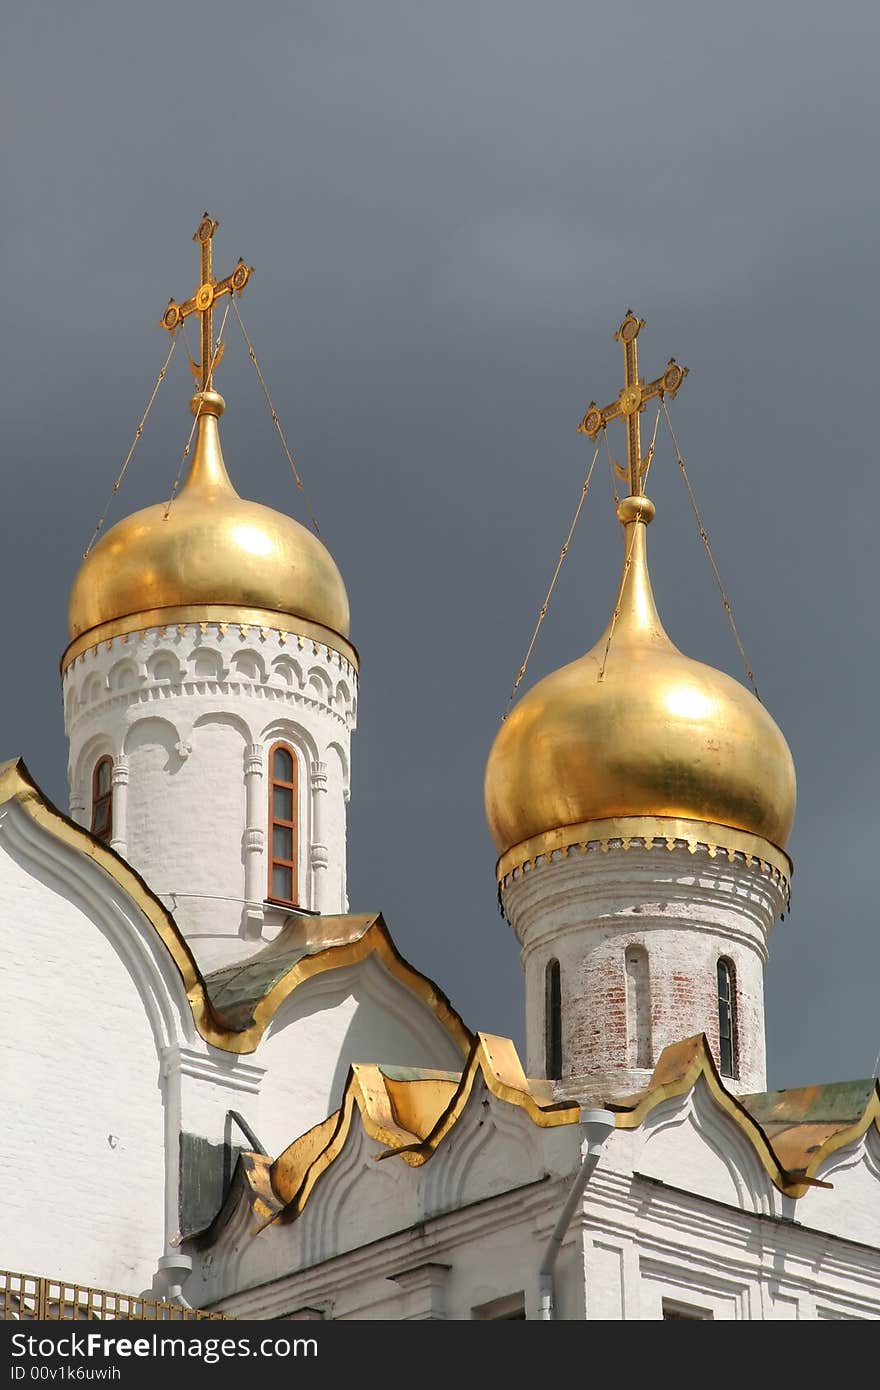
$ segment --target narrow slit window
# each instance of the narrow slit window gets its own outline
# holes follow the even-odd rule
[[[92,800],[90,830],[98,838],[107,843],[111,840],[112,828],[112,774],[113,762],[110,756],[105,755],[101,757],[95,765],[92,778]]]
[[[284,744],[275,744],[270,751],[269,760],[270,771],[269,840],[269,874],[268,895],[271,899],[291,905],[296,905],[298,892],[297,871],[298,838],[297,833],[297,760],[292,750]]]
[[[717,982],[719,1025],[719,1059],[721,1076],[735,1077],[736,1027],[736,1010],[733,966],[729,961],[723,958],[717,962]]]
[[[545,975],[545,1072],[548,1079],[562,1079],[562,1049],[561,984],[560,965],[558,959],[553,959],[547,963]]]
[[[652,1066],[652,1041],[649,961],[646,949],[639,945],[631,945],[625,953],[627,1049],[628,1063],[631,1067],[646,1069]]]

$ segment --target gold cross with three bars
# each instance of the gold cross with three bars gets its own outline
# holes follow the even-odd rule
[[[194,296],[179,305],[171,298],[160,325],[172,332],[193,312],[201,316],[201,361],[191,365],[203,391],[210,389],[212,372],[222,357],[225,343],[216,352],[213,340],[213,307],[216,300],[226,294],[241,294],[253,272],[253,267],[248,267],[241,258],[231,274],[218,282],[212,278],[212,238],[219,225],[206,211],[192,239],[199,243],[201,283]]]
[[[647,461],[641,458],[640,422],[639,417],[649,399],[667,396],[674,398],[688,372],[688,368],[681,366],[671,357],[663,375],[647,384],[639,378],[637,338],[645,323],[629,310],[615,335],[615,340],[622,343],[624,358],[624,385],[614,403],[601,409],[592,401],[578,429],[593,440],[607,424],[616,418],[623,417],[627,427],[628,472],[615,463],[615,468],[621,478],[629,481],[630,495],[641,494],[643,469]]]

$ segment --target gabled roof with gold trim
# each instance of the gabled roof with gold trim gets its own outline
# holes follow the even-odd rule
[[[323,971],[354,963],[376,953],[389,970],[427,1004],[466,1055],[473,1039],[442,989],[411,967],[397,952],[381,913],[321,916],[290,912],[277,937],[251,957],[211,972],[204,980],[213,1007],[231,1028],[245,1031],[264,1030],[282,1002],[300,982]]]
[[[274,1162],[252,1153],[242,1157],[242,1173],[259,1230],[281,1217],[291,1220],[303,1210],[318,1180],[341,1153],[357,1120],[369,1137],[387,1149],[379,1158],[400,1157],[412,1167],[421,1166],[431,1158],[463,1115],[478,1078],[482,1078],[490,1092],[499,1099],[523,1110],[535,1125],[544,1128],[577,1123],[581,1111],[577,1104],[553,1100],[551,1082],[526,1078],[512,1040],[478,1032],[462,1073],[359,1064],[351,1067],[339,1110],[295,1140]]]
[[[776,1187],[791,1198],[801,1198],[812,1186],[830,1187],[815,1176],[825,1159],[838,1148],[855,1141],[875,1123],[880,1131],[880,1089],[876,1082],[864,1081],[734,1097],[725,1088],[717,1070],[706,1037],[702,1033],[666,1048],[659,1059],[648,1087],[637,1095],[609,1100],[608,1107],[615,1112],[617,1128],[636,1129],[658,1105],[668,1099],[688,1094],[702,1077],[716,1101],[751,1142],[761,1162]]]
[[[742,1104],[768,1137],[778,1158],[791,1172],[803,1172],[808,1179],[814,1177],[822,1163],[834,1152],[855,1142],[873,1126],[880,1132],[880,1082],[872,1078],[741,1096]]]
[[[342,968],[375,955],[389,972],[428,1007],[466,1057],[474,1038],[440,987],[409,964],[397,951],[381,913],[317,918],[294,913],[274,942],[247,960],[204,977],[173,917],[136,870],[112,849],[56,808],[39,788],[21,759],[0,763],[0,806],[13,801],[38,825],[61,842],[94,861],[120,886],[155,930],[178,971],[199,1033],[208,1043],[230,1053],[253,1053],[278,1009],[300,984],[322,972]]]
[[[399,1157],[415,1168],[428,1162],[461,1119],[479,1077],[495,1097],[522,1110],[540,1128],[578,1123],[579,1105],[554,1099],[552,1082],[526,1077],[512,1040],[478,1032],[462,1073],[362,1064],[351,1067],[339,1109],[297,1139],[275,1159],[252,1153],[241,1154],[235,1181],[220,1214],[201,1238],[207,1241],[245,1192],[259,1230],[278,1220],[292,1220],[302,1212],[320,1178],[339,1157],[358,1120],[367,1135],[385,1148],[378,1160]],[[619,1129],[637,1129],[663,1101],[688,1095],[702,1078],[718,1106],[746,1136],[774,1185],[788,1197],[799,1198],[813,1187],[832,1187],[815,1176],[823,1161],[838,1148],[856,1141],[874,1124],[880,1131],[880,1085],[874,1080],[751,1095],[738,1099],[725,1090],[704,1034],[667,1047],[660,1056],[648,1087],[633,1096],[606,1100]]]

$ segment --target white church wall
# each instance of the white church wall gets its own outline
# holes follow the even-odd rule
[[[347,863],[346,808],[350,795],[350,773],[347,747],[337,740],[329,743],[326,752],[327,801],[328,813],[325,819],[324,837],[327,848],[327,898],[329,903],[340,905],[335,910],[345,912],[349,911],[349,899],[347,891]],[[349,699],[346,682],[339,682],[346,693],[339,699]]]
[[[204,1138],[215,1145],[221,1145],[230,1137],[239,1145],[245,1144],[244,1136],[237,1131],[229,1135],[227,1131],[228,1110],[238,1111],[248,1123],[256,1123],[260,1091],[265,1075],[265,1068],[254,1061],[252,1055],[239,1056],[207,1045],[201,1039],[192,1047],[174,1045],[167,1050],[163,1059],[163,1069],[167,1074],[179,1076],[180,1103],[180,1128],[184,1133]]]
[[[168,1211],[176,1194],[176,1169],[166,1177],[166,1122],[160,1066],[161,1049],[192,1031],[192,1019],[179,978],[153,930],[100,867],[38,828],[14,801],[0,809],[0,912],[4,965],[0,981],[4,1027],[4,1123],[6,1139],[1,1156],[5,1196],[0,1222],[3,1263],[9,1268],[137,1293],[149,1285],[158,1260],[166,1248]]]
[[[832,1184],[832,1190],[814,1189],[798,1202],[797,1217],[804,1224],[833,1235],[842,1235],[851,1240],[880,1248],[880,1137],[873,1123],[866,1133],[853,1143],[834,1152],[815,1176]]]
[[[642,1176],[679,1187],[696,1194],[749,1211],[779,1212],[781,1200],[748,1137],[716,1104],[702,1076],[691,1092],[658,1105],[632,1134],[629,1164]]]
[[[460,1071],[465,1061],[459,1049],[432,1011],[411,991],[394,978],[374,955],[355,965],[319,974],[299,985],[278,1010],[253,1059],[266,1069],[259,1105],[258,1135],[271,1155],[276,1156],[297,1137],[338,1108],[350,1065],[359,1061]]]
[[[316,1263],[334,1253],[355,1250],[370,1242],[366,1231],[385,1233],[412,1224],[416,1218],[418,1194],[417,1172],[401,1161],[379,1161],[384,1147],[368,1137],[360,1125],[356,1124],[341,1154],[321,1180],[324,1187],[323,1199],[303,1223],[300,1233],[302,1262],[307,1265]],[[368,1211],[363,1200],[368,1187]]]
[[[431,1159],[422,1176],[419,1204],[423,1216],[431,1217],[491,1198],[503,1192],[568,1171],[578,1151],[579,1137],[577,1126],[568,1125],[543,1129],[535,1125],[522,1109],[494,1098],[481,1077],[475,1084],[465,1112],[443,1144],[442,1161]]]
[[[103,752],[114,757],[113,846],[134,865],[174,911],[205,972],[254,952],[264,935],[264,903],[269,894],[267,829],[269,820],[269,750],[276,740],[288,741],[298,760],[298,904],[323,913],[346,912],[345,820],[349,788],[350,738],[356,722],[357,672],[344,655],[312,639],[271,629],[242,628],[236,624],[198,623],[154,629],[113,639],[81,654],[66,670],[62,684],[69,745],[70,812],[81,825],[90,823],[92,770]]]
[[[880,1318],[880,1272],[876,1250],[849,1245],[844,1238],[834,1241],[801,1224],[797,1211],[775,1215],[748,1211],[637,1175],[630,1179],[602,1172],[588,1191],[586,1232],[590,1246],[617,1252],[620,1277],[611,1302],[607,1284],[601,1290],[596,1278],[603,1264],[588,1254],[587,1319],[601,1317],[654,1320],[673,1315],[728,1320],[814,1320],[821,1316],[848,1316],[872,1320]]]
[[[876,1245],[856,1244],[845,1222],[837,1221],[832,1204],[824,1215],[833,1238],[815,1228],[815,1211],[832,1193],[818,1190],[797,1201],[784,1197],[771,1183],[751,1143],[716,1105],[702,1080],[690,1095],[658,1105],[638,1130],[613,1132],[584,1198],[587,1319],[652,1320],[671,1315],[729,1320],[814,1320],[822,1315],[880,1319],[880,1251]],[[874,1188],[874,1204],[878,1187],[869,1163],[862,1163],[862,1175]]]
[[[243,839],[245,792],[241,771],[246,740],[239,728],[223,723],[224,715],[207,715],[190,729],[185,740],[174,736],[179,732],[169,721],[148,716],[137,720],[126,729],[123,750],[129,765],[128,813],[125,838],[128,859],[172,911],[198,958],[216,939],[228,922],[240,928],[244,899]],[[181,811],[190,808],[186,835],[181,834]],[[232,768],[240,772],[237,780],[230,775]],[[168,815],[159,811],[168,805]]]

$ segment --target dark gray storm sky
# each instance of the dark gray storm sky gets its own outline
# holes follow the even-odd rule
[[[67,806],[58,670],[69,585],[144,406],[167,345],[156,324],[170,294],[183,299],[197,283],[192,231],[206,206],[221,220],[214,261],[221,274],[241,255],[258,268],[241,306],[323,529],[347,583],[363,669],[349,820],[351,908],[382,907],[403,953],[442,984],[471,1025],[521,1038],[521,978],[514,938],[495,910],[494,854],[482,813],[482,768],[592,454],[575,427],[590,399],[611,400],[621,383],[615,329],[628,305],[646,317],[641,364],[653,376],[673,353],[692,369],[672,416],[763,699],[790,741],[799,774],[793,913],[774,933],[767,979],[769,1083],[780,1086],[870,1074],[879,1047],[877,898],[876,377],[879,12],[875,3],[745,0],[735,5],[393,0],[250,3],[33,3],[5,8],[0,49],[3,215],[0,419],[3,463],[2,581],[6,637],[0,697],[0,756],[22,755],[50,797]],[[743,674],[670,448],[661,448],[653,469],[652,575],[667,630],[688,654]],[[611,611],[621,555],[605,474],[593,490],[528,675],[536,678],[592,645]],[[305,518],[236,329],[218,382],[230,405],[223,427],[227,463],[240,491]],[[177,356],[111,519],[168,494],[188,430],[189,373]]]

